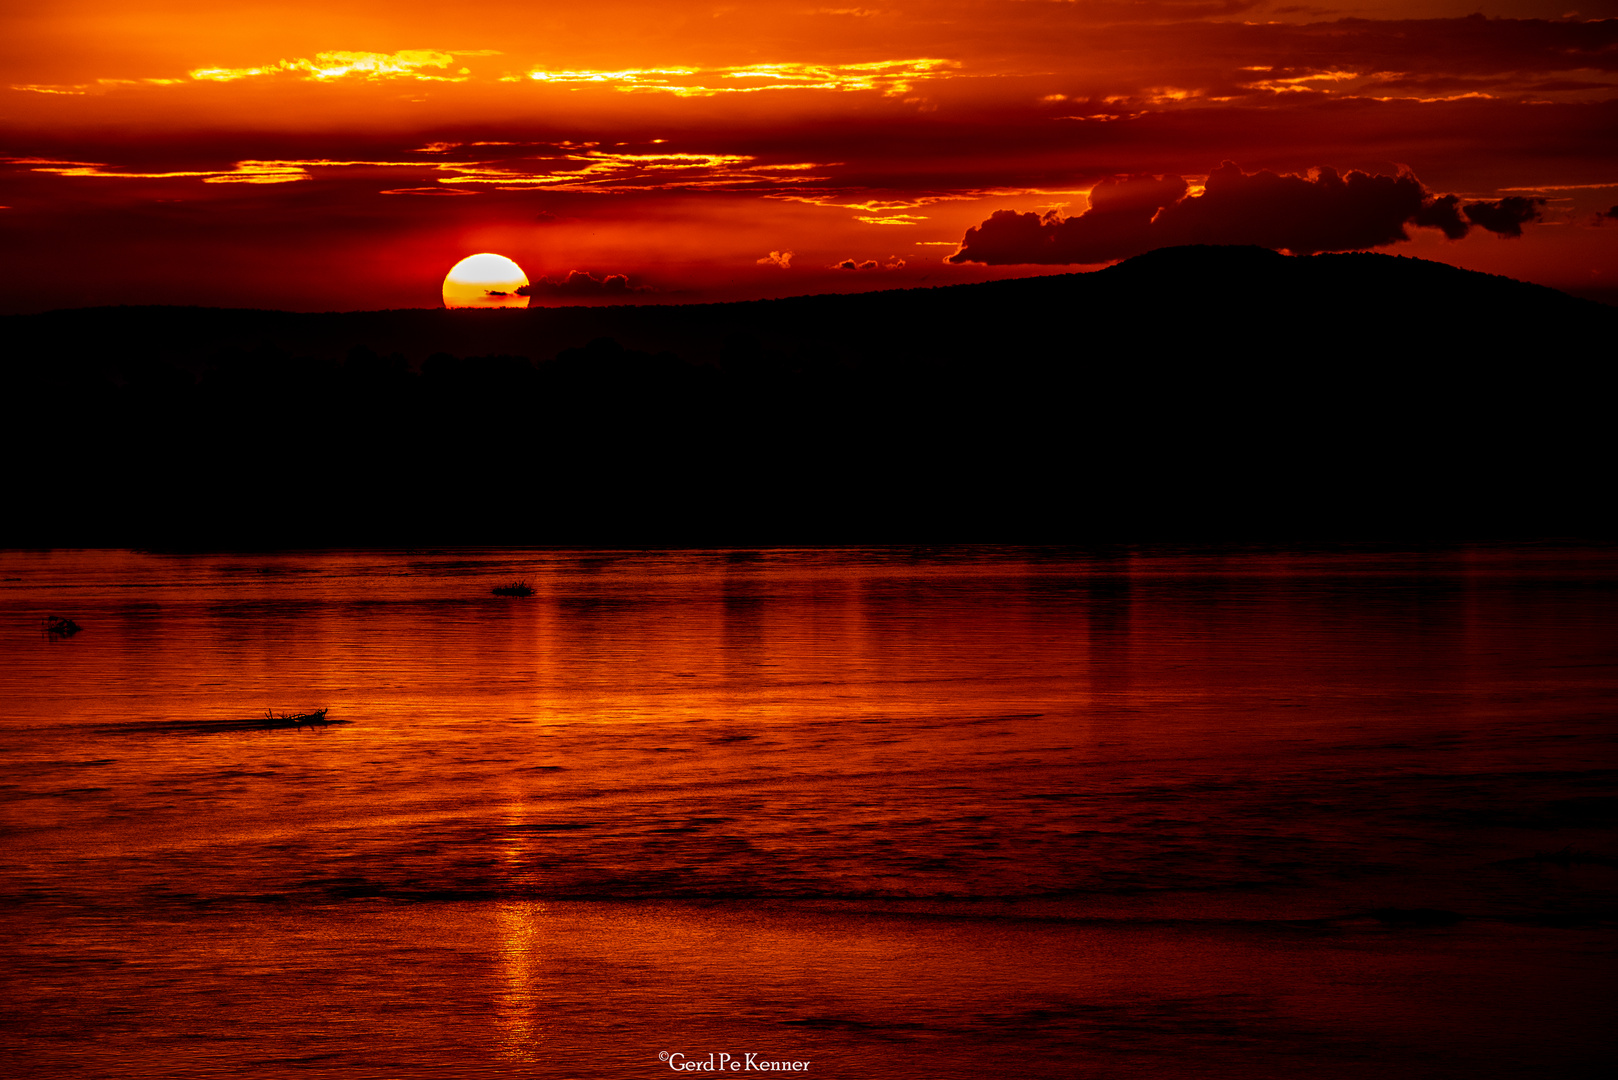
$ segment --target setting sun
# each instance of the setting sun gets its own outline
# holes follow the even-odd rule
[[[479,253],[463,259],[454,266],[445,277],[442,290],[444,307],[452,308],[528,307],[530,297],[517,291],[528,287],[529,281],[521,268],[511,259],[492,253]]]

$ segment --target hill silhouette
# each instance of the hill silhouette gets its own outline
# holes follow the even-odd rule
[[[1291,257],[1256,248],[1191,247],[1157,250],[1101,271],[951,287],[711,305],[321,314],[186,308],[100,308],[0,318],[11,512],[0,542],[212,546],[448,543],[728,543],[1469,537],[1610,534],[1606,489],[1613,462],[1605,406],[1617,310],[1533,285],[1379,253]]]

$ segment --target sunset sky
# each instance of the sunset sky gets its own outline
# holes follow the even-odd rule
[[[468,254],[497,251],[521,264],[535,303],[701,301],[961,282],[1094,267],[1168,242],[1255,242],[1299,252],[1374,247],[1586,292],[1618,289],[1618,0],[1322,0],[900,0],[816,1],[576,0],[476,6],[405,0],[308,0],[220,5],[214,0],[56,0],[0,11],[0,312],[136,302],[336,310],[437,306],[444,273]]]

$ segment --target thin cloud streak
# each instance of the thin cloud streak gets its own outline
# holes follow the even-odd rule
[[[445,51],[427,50],[404,50],[390,54],[348,51],[329,51],[318,53],[314,59],[283,59],[272,65],[243,68],[200,68],[187,72],[192,80],[208,82],[230,82],[267,76],[292,75],[319,82],[355,77],[367,80],[400,79],[435,82],[464,82],[470,80],[470,71],[464,68],[454,74],[437,75],[424,73],[423,68],[449,69],[458,57],[500,55],[498,50]]]

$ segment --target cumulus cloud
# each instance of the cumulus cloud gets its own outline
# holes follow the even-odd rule
[[[784,269],[788,269],[795,252],[791,250],[772,251],[765,257],[756,260],[758,265],[774,265]]]
[[[1461,215],[1459,197],[1453,194],[1425,200],[1421,208],[1411,220],[1414,225],[1441,229],[1449,239],[1456,240],[1464,238],[1469,230],[1469,224]]]
[[[1472,223],[1504,237],[1521,237],[1523,224],[1539,220],[1546,200],[1538,197],[1509,196],[1493,202],[1483,201],[1469,203],[1464,206],[1465,215]]]
[[[1209,176],[1203,193],[1190,196],[1187,183],[1178,176],[1124,176],[1100,180],[1091,192],[1089,209],[1077,216],[999,211],[968,231],[950,262],[1072,264],[1093,264],[1126,258],[1155,248],[1187,244],[1257,245],[1300,254],[1379,247],[1409,239],[1408,226],[1440,228],[1450,239],[1464,238],[1473,223],[1504,235],[1519,235],[1523,223],[1537,219],[1543,201],[1514,196],[1495,201],[1461,204],[1456,195],[1433,196],[1412,173],[1389,176],[1321,168],[1309,176],[1281,175],[1268,171],[1249,174],[1227,161]]]
[[[610,274],[598,279],[587,271],[571,271],[563,281],[544,278],[516,290],[516,294],[529,296],[584,297],[620,296],[649,291],[648,287],[631,285],[627,276]]]

